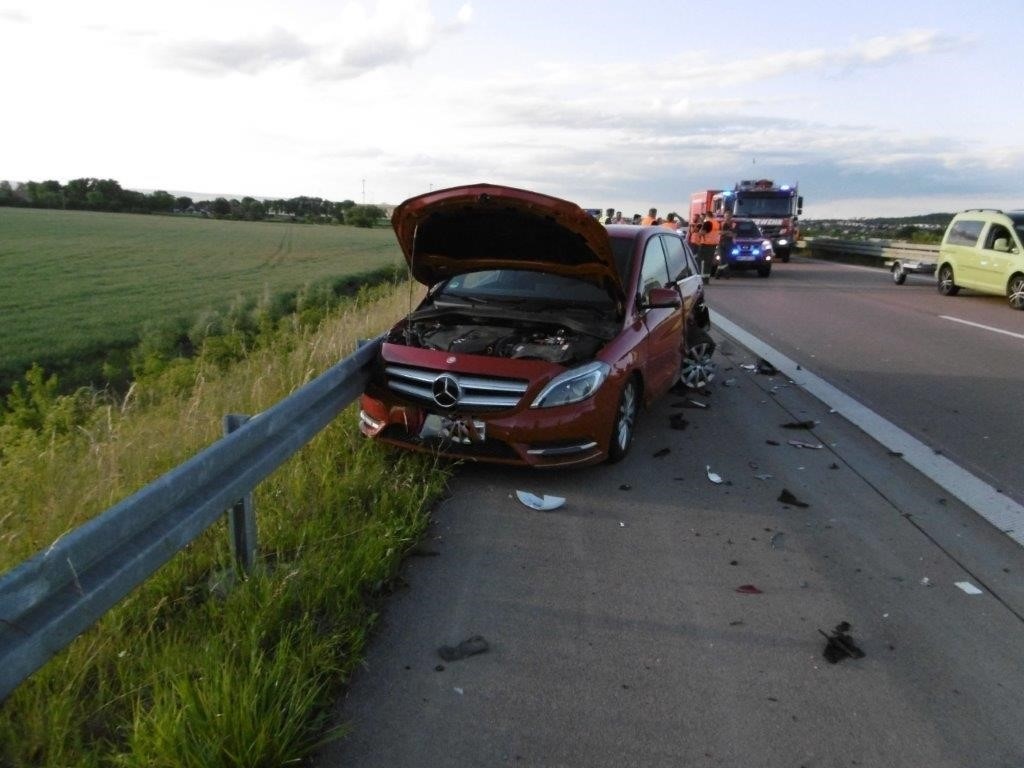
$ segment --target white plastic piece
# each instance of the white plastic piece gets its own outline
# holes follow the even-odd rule
[[[723,481],[721,476],[711,471],[710,465],[706,465],[706,470],[707,476],[710,481],[715,484],[721,484]]]
[[[983,591],[971,583],[964,581],[962,582],[955,582],[955,586],[956,586],[969,595],[978,595],[983,594]]]
[[[560,507],[565,504],[566,498],[547,495],[540,497],[532,493],[520,490],[516,490],[516,496],[521,503],[528,507],[538,511],[551,511]]]

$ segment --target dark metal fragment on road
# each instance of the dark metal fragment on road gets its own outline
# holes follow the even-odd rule
[[[456,646],[443,646],[438,649],[438,654],[443,660],[448,662],[460,660],[475,655],[484,653],[489,650],[489,645],[485,639],[479,635],[475,635],[463,641]]]
[[[830,636],[819,629],[819,633],[826,638],[827,642],[823,654],[824,658],[831,664],[835,664],[847,658],[862,658],[867,654],[857,646],[849,633],[851,626],[848,622],[844,621],[838,624]]]
[[[757,362],[757,373],[768,376],[773,376],[779,373],[778,369],[772,364],[763,358],[759,358]]]
[[[791,492],[787,489],[783,489],[778,497],[778,501],[784,504],[791,505],[800,508],[806,508],[810,506],[809,504],[800,500]]]
[[[815,425],[815,421],[811,420],[806,420],[802,421],[797,421],[785,423],[780,425],[782,428],[795,430],[797,429],[808,430],[813,429]]]
[[[665,456],[672,452],[670,447],[664,447],[655,452],[653,455],[654,458],[660,458]]]
[[[890,456],[898,458],[903,457],[904,453],[897,451],[889,451]]]
[[[677,413],[670,416],[670,427],[675,430],[684,430],[688,427],[689,423],[683,416],[682,414]]]
[[[619,490],[626,491],[628,491],[632,489],[632,485],[625,483],[623,483],[623,484],[619,486]]]
[[[841,468],[838,464],[838,463],[832,462],[834,463],[830,464],[829,469],[833,470],[837,470]]]
[[[773,446],[779,446],[780,444],[779,442],[771,439],[766,439],[766,444]]]

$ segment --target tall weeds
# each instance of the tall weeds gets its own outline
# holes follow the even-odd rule
[[[214,526],[18,689],[0,708],[0,766],[278,766],[299,758],[330,735],[326,718],[333,696],[358,659],[380,595],[427,522],[427,509],[446,483],[445,472],[423,456],[389,454],[360,438],[351,408],[255,490],[260,549],[255,573],[245,579],[233,570],[224,524]],[[402,286],[358,297],[312,329],[297,320],[254,345],[238,363],[225,367],[210,363],[191,365],[191,385],[181,390],[172,366],[119,402],[95,401],[88,416],[69,430],[5,427],[0,439],[0,567],[6,569],[217,439],[224,412],[259,413],[352,351],[357,338],[376,335],[406,310],[409,292]]]

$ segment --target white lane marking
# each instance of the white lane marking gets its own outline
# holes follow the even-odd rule
[[[946,315],[940,315],[939,318],[970,326],[1009,336],[1020,339],[1024,339],[1024,334],[1017,333],[994,327]]]
[[[906,462],[968,506],[1019,544],[1024,545],[1024,507],[947,458],[940,455],[894,424],[803,367],[718,313],[711,310],[712,324],[729,335],[756,355],[766,359],[791,380],[841,415],[889,450],[901,453]]]

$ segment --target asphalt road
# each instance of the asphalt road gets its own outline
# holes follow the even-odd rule
[[[325,747],[315,760],[320,768],[370,766],[867,766],[1020,768],[1024,763],[1024,549],[799,388],[739,368],[753,357],[726,339],[720,349],[722,374],[706,398],[709,409],[679,408],[685,397],[669,396],[643,415],[633,452],[619,465],[549,473],[473,466],[461,467],[417,557],[410,558],[336,717],[350,727],[348,736]],[[796,275],[832,272],[836,292],[847,290],[835,269],[791,263],[760,284],[756,278],[711,284],[716,302],[786,301],[792,318],[808,318],[796,308],[817,303]],[[867,655],[830,665],[823,657],[825,637],[841,620],[851,623],[850,638]],[[547,514],[526,508],[513,497],[515,489],[566,496],[565,506]],[[478,635],[490,644],[487,653],[443,662],[437,650]],[[817,420],[813,431],[783,429],[782,423]],[[681,413],[689,423],[685,431],[669,428],[670,416]],[[784,488],[809,507],[778,502]],[[705,474],[707,465],[725,481],[714,485]],[[820,449],[796,448],[790,439],[824,446]],[[982,594],[967,594],[958,581],[978,587]]]
[[[749,273],[711,282],[708,287],[709,304],[719,312],[944,455],[1017,502],[1024,503],[1024,476],[1020,464],[1024,419],[1024,312],[1011,311],[1004,298],[962,292],[954,298],[938,295],[932,277],[911,275],[903,286],[895,286],[886,270],[796,259],[776,266],[766,280]]]

